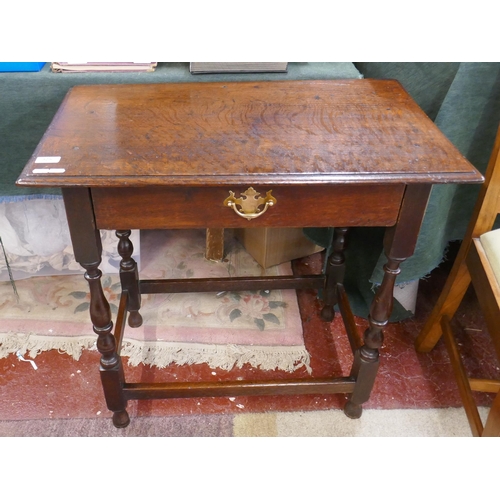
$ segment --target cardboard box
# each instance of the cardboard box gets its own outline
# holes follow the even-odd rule
[[[304,236],[302,228],[244,228],[246,229],[236,229],[235,234],[246,250],[263,268],[266,268],[319,252],[324,248],[319,246]]]

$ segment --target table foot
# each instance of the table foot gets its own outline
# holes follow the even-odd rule
[[[137,328],[141,326],[143,322],[143,319],[141,315],[138,311],[129,311],[128,323],[131,328]]]
[[[321,318],[323,321],[330,322],[334,320],[335,314],[334,307],[332,306],[326,305],[322,308],[321,313]]]
[[[352,419],[357,419],[361,417],[362,413],[362,406],[358,404],[356,404],[351,401],[347,401],[344,407],[344,412],[346,416]]]
[[[124,428],[128,426],[130,422],[130,419],[127,411],[125,410],[121,410],[123,411],[118,411],[113,413],[112,422],[113,420],[113,425],[117,428]]]

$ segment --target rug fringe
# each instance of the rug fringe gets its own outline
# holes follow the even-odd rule
[[[123,341],[121,355],[128,358],[128,365],[135,366],[142,364],[163,368],[173,363],[181,366],[206,363],[213,369],[218,368],[225,370],[230,370],[235,367],[240,368],[247,363],[253,367],[263,370],[280,370],[288,372],[292,372],[304,367],[311,375],[310,356],[304,346],[259,346],[251,345],[248,349],[240,345],[215,345],[157,342],[144,342],[127,339]],[[96,336],[70,337],[53,337],[14,333],[0,334],[0,358],[4,358],[11,354],[19,352],[22,356],[27,353],[29,357],[34,358],[42,352],[54,349],[69,355],[78,361],[84,349],[96,351]]]
[[[41,336],[28,334],[10,333],[0,334],[0,359],[4,358],[13,353],[19,352],[22,355],[28,354],[29,357],[35,358],[39,353],[55,349],[60,353],[64,353],[69,355],[78,362],[84,349],[95,350],[96,336],[68,337]]]
[[[240,345],[215,345],[195,344],[160,342],[142,342],[131,340],[124,340],[121,353],[129,358],[128,365],[135,366],[142,364],[163,368],[172,363],[179,365],[207,363],[211,368],[218,368],[226,370],[230,370],[235,367],[240,368],[247,363],[253,367],[263,370],[272,370],[276,369],[288,372],[292,372],[304,366],[308,373],[312,373],[310,365],[310,356],[304,346],[258,346],[252,345],[248,349]]]

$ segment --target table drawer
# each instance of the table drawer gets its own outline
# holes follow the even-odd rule
[[[397,220],[405,186],[401,184],[377,185],[373,184],[347,185],[291,186],[253,186],[256,193],[253,198],[265,197],[268,192],[275,202],[264,213],[250,220],[239,215],[227,203],[231,191],[238,203],[246,198],[251,198],[253,194],[248,191],[249,186],[232,186],[188,188],[180,187],[92,188],[92,196],[97,224],[100,229],[149,229],[227,227],[316,227],[339,226],[392,226]],[[262,204],[257,210],[263,211],[266,205]],[[242,206],[236,205],[239,212],[243,211]]]

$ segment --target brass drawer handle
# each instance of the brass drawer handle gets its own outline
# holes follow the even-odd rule
[[[235,193],[229,190],[230,196],[224,200],[224,206],[232,207],[236,214],[248,220],[254,219],[265,213],[268,208],[273,206],[278,202],[271,194],[273,190],[267,191],[265,198],[260,197],[260,193],[257,192],[251,187],[241,194],[242,198],[235,198]],[[263,205],[265,205],[263,209],[258,208]]]

